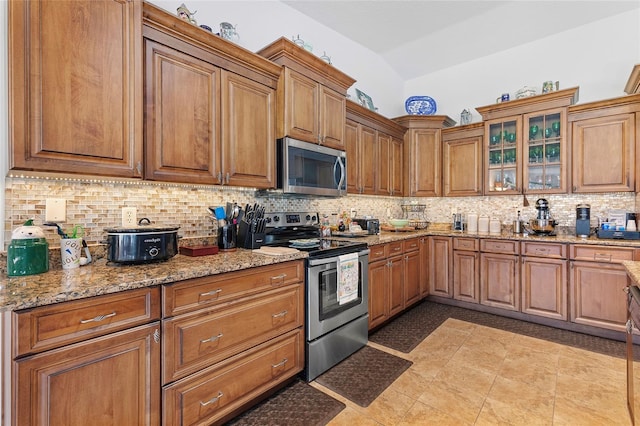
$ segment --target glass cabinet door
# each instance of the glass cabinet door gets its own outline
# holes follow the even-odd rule
[[[509,119],[502,121],[491,121],[487,123],[487,141],[484,146],[488,146],[486,160],[488,173],[485,188],[486,193],[507,193],[520,192],[521,188],[518,176],[518,169],[521,132],[520,129],[520,117]]]
[[[526,142],[523,149],[523,170],[524,192],[563,192],[565,187],[564,177],[565,173],[565,130],[561,123],[565,123],[563,110],[554,110],[542,113],[525,115],[524,133]]]

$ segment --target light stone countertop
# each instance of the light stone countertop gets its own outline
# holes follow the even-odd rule
[[[109,264],[103,259],[77,269],[65,271],[60,269],[41,274],[22,277],[14,277],[0,276],[0,312],[29,308],[127,290],[146,287],[273,264],[308,257],[307,253],[303,252],[284,256],[268,256],[254,253],[250,250],[238,249],[236,251],[208,256],[194,257],[178,255],[164,262],[135,265],[119,265]],[[580,238],[573,235],[543,236],[531,236],[515,235],[510,232],[499,234],[474,234],[449,230],[427,229],[407,232],[382,231],[380,235],[374,235],[357,238],[334,237],[337,239],[364,242],[371,246],[427,236],[443,236],[481,238],[544,242],[640,247],[640,241],[590,238]],[[628,271],[638,268],[637,282],[640,282],[640,262],[625,262]]]
[[[623,264],[627,272],[627,274],[636,286],[640,286],[640,261],[624,261]]]

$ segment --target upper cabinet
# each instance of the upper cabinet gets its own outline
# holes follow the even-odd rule
[[[475,123],[442,130],[443,150],[443,193],[444,197],[457,196],[467,196],[482,195],[483,147],[484,123]]]
[[[441,115],[424,116],[414,115],[406,115],[394,119],[395,122],[407,128],[404,138],[404,195],[417,197],[442,196],[442,164],[441,159],[442,152],[441,129],[454,126],[456,122],[449,117]]]
[[[484,148],[484,195],[531,193],[559,193],[567,191],[567,139],[566,134],[567,108],[578,100],[578,88],[572,88],[534,96],[476,108],[485,121]]]
[[[275,159],[276,91],[281,67],[236,45],[177,18],[152,5],[144,3],[145,114],[145,179],[190,183],[219,184],[260,188],[275,188]]]
[[[277,137],[281,138],[286,136],[338,149],[345,149],[346,91],[356,81],[328,63],[283,37],[262,49],[257,53],[285,68],[279,83],[277,100],[279,117],[277,125]]]
[[[347,123],[345,127],[347,160],[349,165],[347,181],[349,193],[377,195],[386,195],[403,196],[403,137],[406,129],[393,121],[352,101],[347,101]]]
[[[142,3],[138,1],[83,1],[63,2],[52,0],[44,1],[12,1],[8,3],[9,47],[9,124],[10,168],[19,169],[128,177],[142,177],[142,106],[141,21]]]
[[[603,101],[573,106],[569,110],[568,119],[570,125],[569,129],[572,146],[572,191],[578,193],[636,191],[640,186],[636,181],[640,177],[636,172],[636,143],[640,129],[640,93],[629,96]]]

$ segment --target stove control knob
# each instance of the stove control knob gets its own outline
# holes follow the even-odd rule
[[[273,219],[274,222],[278,222],[280,221],[280,217],[278,216],[274,216]]]
[[[149,249],[149,255],[152,257],[156,257],[159,253],[159,249],[156,247],[151,247],[153,248]]]
[[[306,221],[310,221],[312,217],[310,216],[312,215],[306,215]]]
[[[266,223],[271,223],[272,221],[271,217],[266,217],[265,219]]]

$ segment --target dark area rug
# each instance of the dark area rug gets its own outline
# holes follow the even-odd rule
[[[626,347],[624,342],[589,335],[491,314],[433,302],[423,301],[369,336],[370,341],[402,352],[408,353],[441,324],[449,318],[454,318],[460,320],[524,335],[603,354],[622,358],[626,357]]]
[[[242,426],[246,425],[259,426],[302,426],[325,425],[346,407],[343,403],[316,389],[297,378],[293,383],[282,389],[263,402],[230,421],[227,425],[233,425]]]
[[[316,382],[326,387],[363,407],[367,407],[372,402],[412,364],[412,362],[371,347],[366,346],[316,378]]]

